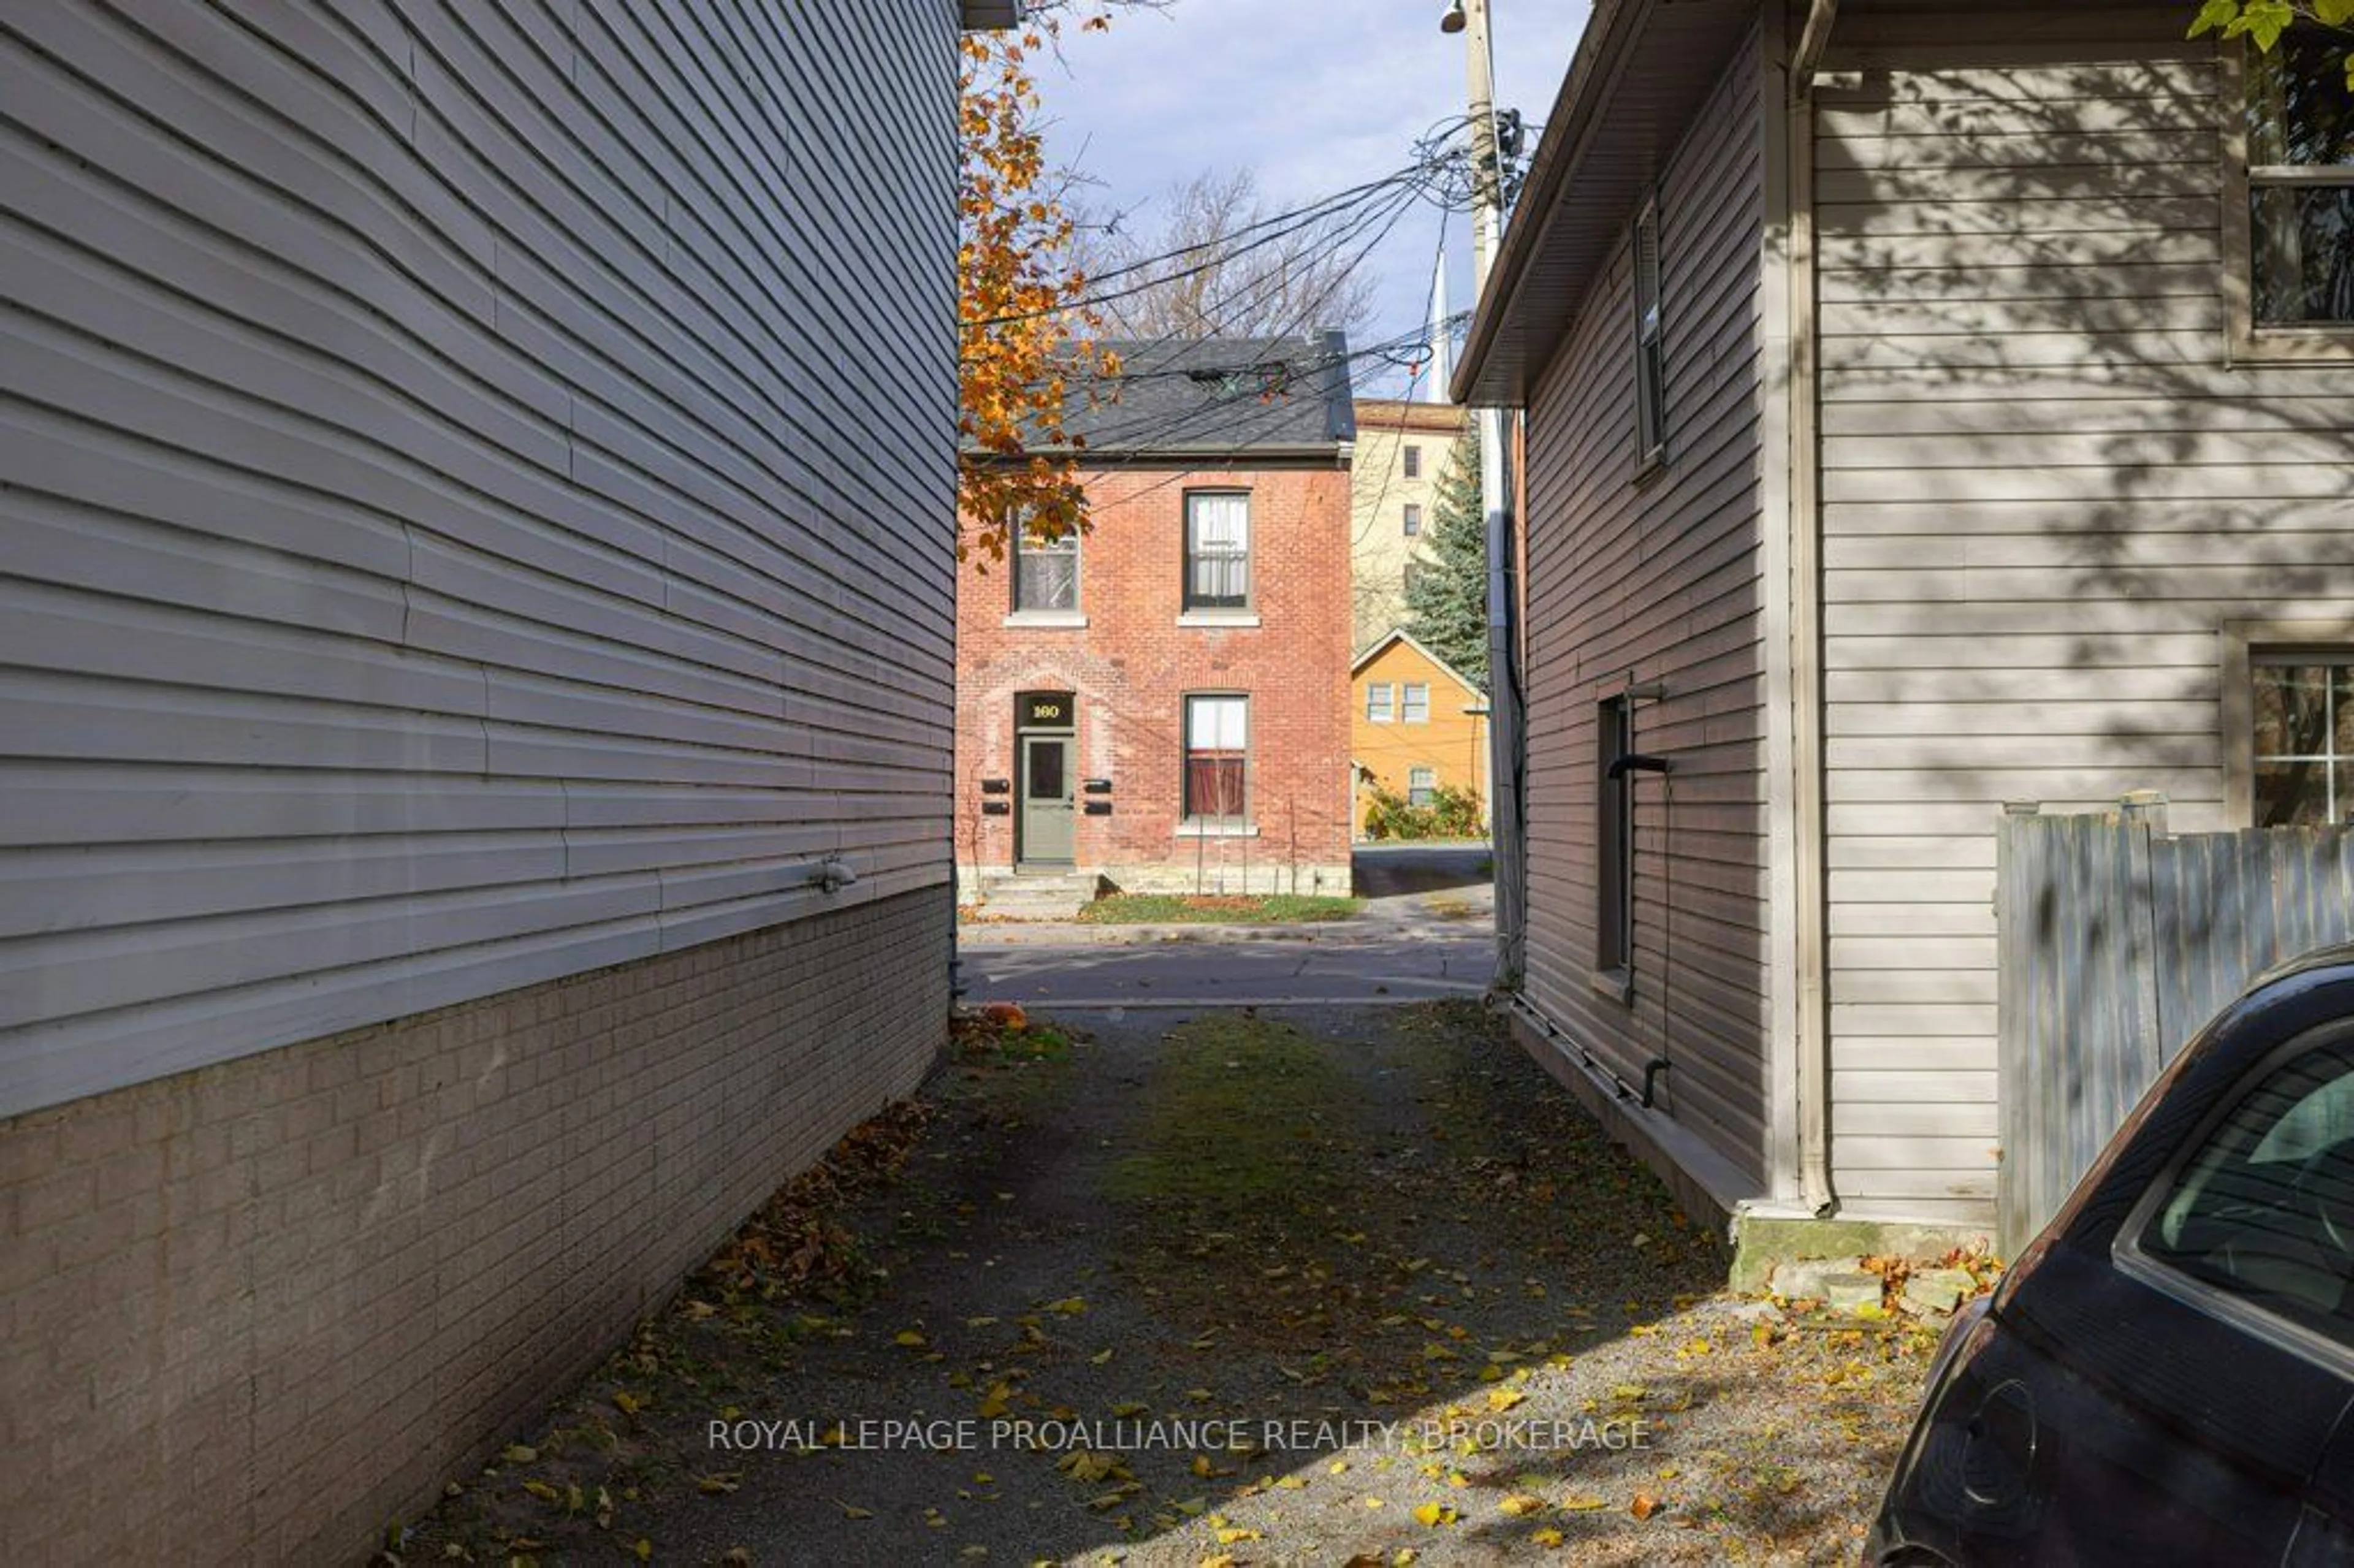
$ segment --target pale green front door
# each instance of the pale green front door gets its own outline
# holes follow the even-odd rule
[[[1072,768],[1072,736],[1025,735],[1020,739],[1019,859],[1023,863],[1072,863],[1075,851],[1075,783]]]

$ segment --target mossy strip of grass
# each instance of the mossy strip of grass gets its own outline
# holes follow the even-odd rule
[[[1208,1226],[1234,1224],[1278,1208],[1288,1214],[1300,1205],[1329,1202],[1342,1180],[1347,1162],[1335,1158],[1334,1146],[1354,1122],[1354,1087],[1315,1040],[1280,1022],[1221,1013],[1188,1022],[1164,1042],[1145,1091],[1149,1098],[1130,1150],[1108,1173],[1108,1197],[1176,1211],[1173,1216]]]

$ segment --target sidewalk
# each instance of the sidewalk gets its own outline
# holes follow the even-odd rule
[[[1370,908],[1352,920],[1278,925],[1241,923],[1100,924],[1069,921],[959,921],[958,944],[964,948],[1040,947],[1123,947],[1159,944],[1217,944],[1267,941],[1338,946],[1393,944],[1404,939],[1492,939],[1492,929],[1484,910],[1477,918],[1442,919],[1417,917],[1406,911],[1375,911]]]
[[[1098,924],[1066,921],[959,920],[958,941],[964,948],[1059,946],[1129,946],[1159,943],[1283,940],[1337,945],[1492,938],[1493,886],[1483,870],[1490,853],[1483,843],[1452,843],[1442,845],[1359,845],[1355,855],[1363,910],[1354,919],[1281,925],[1245,923]]]

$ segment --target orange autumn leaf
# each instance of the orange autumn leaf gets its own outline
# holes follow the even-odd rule
[[[1059,18],[1038,15],[1026,33],[970,33],[962,43],[960,207],[960,557],[1002,561],[1017,520],[1042,539],[1086,529],[1087,500],[1077,477],[1078,441],[1063,425],[1071,377],[1117,375],[1117,360],[1091,341],[1099,319],[1081,302],[1087,281],[1071,256],[1076,227],[1063,198],[1071,176],[1046,164],[1039,113],[1042,99],[1028,58],[1059,35]],[[1097,31],[1108,24],[1099,11],[1081,19],[1084,30]]]

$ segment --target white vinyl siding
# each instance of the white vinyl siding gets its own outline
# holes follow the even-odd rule
[[[954,226],[953,4],[863,0],[772,13],[525,1],[497,7],[304,6],[262,28],[212,5],[19,5],[0,28],[0,1114],[946,881],[953,624]],[[801,885],[833,853],[859,880],[831,896]]]
[[[1569,336],[1533,389],[1529,413],[1529,920],[1526,991],[1532,1003],[1622,1080],[1639,1086],[1647,1060],[1665,1054],[1675,1066],[1660,1083],[1665,1111],[1763,1189],[1766,1103],[1765,925],[1758,400],[1759,292],[1764,238],[1759,44],[1755,33],[1738,49],[1659,181],[1661,296],[1675,302],[1663,367],[1671,420],[1665,469],[1640,486],[1631,423],[1637,401],[1631,210],[1614,260],[1579,308]],[[1673,760],[1670,784],[1649,775],[1635,786],[1631,1005],[1597,993],[1597,709],[1631,670],[1637,682],[1664,682],[1667,696],[1636,705],[1635,747]]]
[[[2038,45],[1949,41],[2003,31],[1980,12],[1905,22],[1843,14],[1830,68],[1869,66],[1857,84],[1817,92],[1829,963],[1835,1185],[1848,1213],[1982,1222],[1991,1216],[1996,1169],[1994,826],[2006,800],[2089,809],[2138,787],[2166,790],[2178,831],[2222,828],[2227,753],[2251,739],[2221,733],[2221,631],[2236,620],[2342,623],[2354,613],[2354,513],[2343,496],[2352,370],[2230,366],[2219,228],[2218,70],[2210,46],[2180,40],[2181,16],[2156,6],[2131,16],[2074,16]]]

